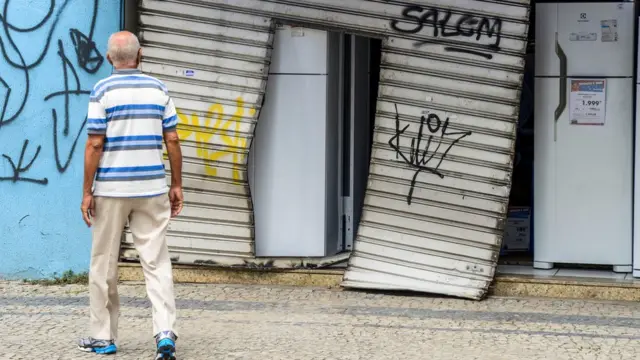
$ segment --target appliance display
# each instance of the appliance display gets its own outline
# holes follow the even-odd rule
[[[270,67],[264,104],[257,125],[249,157],[249,180],[254,209],[256,257],[319,257],[333,255],[337,249],[338,235],[338,177],[332,175],[338,167],[337,147],[332,145],[331,140],[336,138],[337,124],[330,110],[331,96],[338,96],[330,87],[337,75],[333,70],[329,55],[329,47],[335,42],[331,34],[325,31],[281,25],[275,32],[273,56]]]
[[[634,215],[633,238],[633,277],[640,277],[640,126],[638,122],[640,119],[640,78],[638,78],[640,71],[640,62],[638,62],[638,68],[636,71],[636,111],[635,146],[634,169]],[[637,60],[640,61],[640,46],[638,49]],[[640,36],[638,40],[640,44]]]
[[[630,272],[632,268],[633,150],[633,89],[634,3],[545,3],[536,5],[536,27],[534,158],[534,229],[536,236],[534,251],[534,268],[552,269],[555,263],[611,265],[616,272]]]

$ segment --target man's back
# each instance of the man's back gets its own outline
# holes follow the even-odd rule
[[[121,197],[138,197],[159,195],[167,192],[162,150],[163,132],[175,130],[177,119],[175,108],[166,87],[160,80],[142,73],[136,69],[130,70],[116,70],[113,75],[97,83],[91,92],[87,126],[89,134],[105,135],[103,152],[95,180],[94,196]]]
[[[110,36],[106,60],[116,68],[112,76],[97,83],[90,96],[87,125],[88,137],[85,149],[83,195],[80,209],[85,223],[92,228],[92,244],[89,281],[90,315],[90,336],[80,339],[78,346],[80,350],[102,354],[113,354],[117,352],[118,325],[120,305],[117,288],[118,279],[117,263],[122,233],[127,223],[142,266],[152,307],[153,333],[157,349],[155,360],[176,360],[175,342],[178,336],[175,329],[176,312],[171,263],[166,236],[171,217],[178,216],[183,206],[182,177],[182,156],[176,127],[177,119],[175,108],[165,85],[157,79],[143,74],[138,70],[142,57],[142,50],[136,35],[123,30]],[[167,188],[163,158],[163,139],[167,151],[171,172],[171,187]]]

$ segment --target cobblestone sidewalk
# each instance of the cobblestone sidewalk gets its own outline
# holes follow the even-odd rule
[[[386,359],[473,360],[560,359],[640,359],[640,304],[579,301],[494,298],[481,302],[418,296],[399,296],[384,294],[323,289],[278,287],[215,285],[176,285],[180,324],[179,359],[288,359]],[[75,341],[87,331],[88,307],[87,292],[85,286],[43,287],[10,282],[0,282],[0,337],[2,341],[1,359],[95,359],[96,355],[81,353],[75,349]],[[153,350],[149,304],[146,299],[143,285],[120,285],[122,305],[118,359],[153,359]]]

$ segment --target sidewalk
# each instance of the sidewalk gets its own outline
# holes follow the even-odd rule
[[[207,360],[212,359],[305,359],[422,359],[439,360],[590,359],[617,360],[636,359],[640,351],[640,305],[633,302],[624,303],[585,301],[493,298],[480,302],[444,298],[344,291],[337,289],[253,285],[199,285],[177,284],[176,288],[180,322],[179,359]],[[76,338],[86,333],[88,317],[86,286],[45,287],[0,281],[0,334],[3,346],[0,359],[96,359],[95,355],[81,353],[74,348]],[[153,359],[153,348],[149,305],[142,284],[122,284],[119,291],[123,304],[118,359]]]
[[[494,282],[489,290],[489,294],[495,296],[580,299],[586,299],[606,301],[635,301],[640,302],[640,280],[634,279],[626,279],[624,274],[621,279],[603,277],[601,272],[588,270],[578,276],[569,277],[555,276],[549,276],[543,271],[514,271],[508,267],[499,266]],[[239,284],[250,285],[281,285],[304,286],[339,287],[342,282],[344,270],[339,268],[308,270],[273,270],[265,269],[261,270],[237,268],[173,265],[173,274],[175,281],[179,283]],[[131,263],[120,263],[119,268],[120,281],[143,281],[144,278],[139,264]],[[514,270],[522,270],[517,265]]]

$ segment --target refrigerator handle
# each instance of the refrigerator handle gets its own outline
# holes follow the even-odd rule
[[[567,74],[567,58],[565,53],[560,45],[558,41],[558,34],[556,31],[555,36],[555,51],[560,61],[559,91],[559,100],[558,105],[555,111],[554,132],[554,141],[558,140],[557,139],[557,123],[562,114],[566,108]]]

